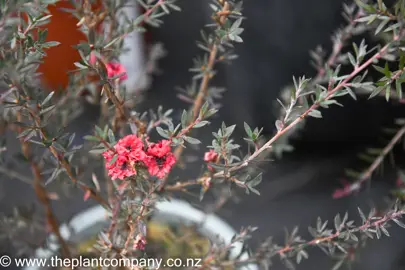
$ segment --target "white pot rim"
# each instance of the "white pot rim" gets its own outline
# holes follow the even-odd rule
[[[207,214],[193,207],[187,202],[177,199],[170,199],[170,201],[158,201],[156,204],[156,211],[160,212],[165,215],[168,215],[192,222],[199,223],[204,220],[201,226],[202,231],[210,232],[211,236],[218,235],[226,243],[230,243],[231,239],[237,232],[223,220],[217,216],[212,214]],[[87,230],[98,223],[108,221],[107,211],[101,206],[97,205],[82,212],[73,217],[69,224],[63,224],[60,228],[60,233],[64,239],[69,239],[72,235],[72,231],[75,233],[79,233]],[[57,250],[58,246],[55,241],[50,241],[49,249],[37,249],[35,256],[37,258],[49,258],[54,254],[53,250]],[[231,257],[236,257],[240,252],[243,246],[242,242],[233,243],[233,247],[230,251]],[[244,270],[258,270],[257,266],[252,264],[240,268]],[[240,260],[248,259],[249,255],[246,252],[240,256]],[[27,270],[37,270],[40,268],[31,266],[23,269]]]

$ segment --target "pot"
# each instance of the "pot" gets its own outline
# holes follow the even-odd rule
[[[172,222],[179,223],[179,221],[186,223],[200,223],[205,217],[205,221],[201,226],[199,232],[204,236],[214,241],[220,237],[225,244],[229,243],[236,232],[231,226],[217,216],[212,214],[208,215],[193,207],[188,203],[184,201],[175,199],[168,201],[161,201],[156,203],[156,209],[153,218],[159,220],[163,220],[170,223]],[[95,206],[78,214],[70,221],[69,225],[65,224],[60,227],[60,231],[64,239],[68,239],[73,242],[92,237],[106,227],[108,222],[107,214],[105,210],[102,206]],[[41,248],[36,251],[35,258],[49,258],[54,254],[58,247],[56,240],[52,234],[50,240],[49,249],[45,249]],[[242,243],[235,243],[230,251],[231,258],[237,256],[240,252],[242,248]],[[257,266],[252,264],[247,266],[240,267],[241,270],[259,270]],[[24,270],[39,270],[39,267],[32,266],[24,268]],[[243,253],[239,259],[243,260],[249,257],[248,253]]]
[[[39,65],[38,72],[43,74],[43,84],[50,89],[56,90],[60,87],[65,88],[68,83],[68,71],[78,68],[73,64],[81,59],[80,55],[77,50],[72,47],[87,39],[77,26],[78,20],[71,14],[61,9],[71,9],[72,7],[69,1],[64,0],[48,7],[49,11],[52,16],[49,23],[43,27],[48,29],[47,41],[57,41],[61,43],[57,46],[46,49],[47,56],[43,59],[43,63]],[[140,32],[134,31],[124,38],[123,46],[129,50],[120,56],[119,61],[123,64],[127,71],[128,79],[123,82],[127,88],[129,93],[134,93],[136,89],[141,89],[146,86],[143,78],[145,66],[144,36]],[[140,15],[139,6],[134,0],[134,4],[129,5],[122,9],[122,13],[117,20],[120,25],[125,23],[124,18],[126,17],[130,20],[134,20]],[[100,5],[98,1],[93,4],[93,10],[99,9]]]

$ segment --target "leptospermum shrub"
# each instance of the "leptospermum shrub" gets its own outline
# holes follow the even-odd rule
[[[347,22],[333,37],[333,46],[329,56],[319,47],[312,53],[317,74],[314,78],[294,77],[292,84],[278,101],[281,107],[280,118],[275,122],[276,132],[271,138],[261,137],[261,128],[244,125],[247,143],[252,150],[246,154],[240,154],[240,148],[231,137],[236,126],[223,124],[213,135],[212,145],[203,146],[195,136],[195,131],[206,127],[214,114],[220,114],[216,108],[220,91],[211,84],[217,66],[235,59],[232,48],[242,42],[243,28],[242,2],[234,0],[215,0],[209,3],[212,10],[212,23],[203,31],[201,41],[197,43],[202,53],[194,60],[192,83],[178,95],[191,103],[190,109],[183,111],[180,123],[174,122],[171,117],[174,109],[151,108],[148,112],[136,112],[140,93],[134,98],[122,83],[130,76],[118,61],[118,57],[123,51],[123,39],[131,32],[162,25],[165,15],[181,11],[174,0],[137,0],[145,12],[135,20],[119,24],[117,18],[129,1],[115,0],[101,1],[101,9],[92,9],[91,1],[70,1],[73,8],[65,11],[78,18],[78,26],[87,37],[88,42],[76,45],[82,59],[76,63],[77,70],[71,71],[70,83],[64,91],[55,93],[41,87],[40,78],[36,71],[48,48],[59,45],[58,41],[47,40],[46,24],[53,18],[47,13],[47,6],[59,2],[55,0],[12,0],[0,2],[0,48],[1,116],[2,132],[13,132],[20,143],[22,160],[30,165],[33,177],[28,178],[11,169],[7,142],[0,147],[3,160],[1,172],[10,177],[19,179],[31,185],[45,211],[44,222],[39,227],[37,218],[30,220],[26,214],[17,211],[14,216],[2,218],[2,235],[9,238],[23,253],[38,247],[25,244],[18,237],[21,230],[34,231],[40,227],[54,234],[61,247],[59,251],[62,256],[69,257],[72,253],[71,248],[60,234],[59,224],[50,206],[56,195],[47,188],[52,184],[69,182],[77,192],[82,192],[84,200],[95,200],[110,213],[109,227],[100,232],[96,247],[101,256],[135,258],[146,256],[148,222],[157,201],[172,197],[174,192],[189,192],[200,186],[200,200],[209,191],[228,189],[227,196],[220,192],[222,203],[232,196],[231,189],[235,187],[243,189],[252,196],[259,196],[261,173],[252,165],[269,155],[278,156],[293,149],[288,143],[289,136],[301,128],[307,117],[322,118],[322,110],[332,106],[340,106],[339,97],[349,95],[354,99],[359,95],[367,95],[371,98],[386,98],[387,102],[402,102],[402,84],[405,80],[405,57],[403,43],[404,36],[405,0],[400,0],[388,8],[381,0],[371,3],[357,0],[355,5],[343,5],[343,14]],[[334,258],[338,258],[335,269],[355,259],[356,251],[369,238],[378,238],[389,233],[387,229],[391,221],[405,228],[400,219],[405,210],[401,203],[405,189],[402,177],[394,194],[399,198],[387,209],[371,210],[368,215],[359,209],[360,223],[352,222],[347,215],[336,215],[332,226],[319,218],[309,230],[313,239],[302,239],[297,228],[286,235],[286,243],[276,244],[269,238],[252,251],[248,259],[232,258],[225,256],[235,242],[245,242],[255,230],[247,224],[233,239],[231,244],[215,244],[201,261],[205,269],[231,267],[252,263],[271,268],[272,260],[281,259],[289,269],[308,257],[312,248],[318,247]],[[382,149],[368,149],[366,155],[371,165],[362,172],[353,174],[354,180],[330,195],[336,198],[347,196],[360,189],[405,134],[405,120],[397,119],[399,127],[394,132],[389,143]],[[92,134],[86,136],[84,145],[74,144],[74,134],[66,133],[65,127],[80,115],[76,113],[85,105],[82,100],[85,93],[101,104],[101,117]],[[198,158],[205,164],[205,171],[190,180],[179,180],[173,172],[176,165],[188,166],[182,157],[183,149],[191,145],[198,145],[207,149],[205,155]],[[352,44],[352,37],[369,32],[379,40],[379,45],[371,48],[363,41]],[[105,178],[84,172],[90,161],[103,163]],[[370,69],[380,73],[379,79],[368,75]],[[160,135],[161,139],[152,141],[153,133]]]

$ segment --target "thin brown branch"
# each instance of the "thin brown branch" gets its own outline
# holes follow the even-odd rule
[[[362,232],[372,228],[378,228],[388,222],[392,220],[397,219],[401,217],[405,214],[405,210],[400,210],[390,215],[387,215],[373,222],[370,218],[366,220],[364,224],[358,227],[350,229],[344,230],[339,230],[335,232],[335,233],[325,237],[318,237],[304,243],[293,245],[288,245],[284,247],[277,250],[273,255],[284,255],[284,254],[295,250],[299,250],[305,247],[312,246],[318,246],[324,243],[331,242],[337,238],[339,238],[343,233],[347,233],[354,234],[352,233]],[[221,263],[222,268],[223,267],[235,265],[243,263],[255,263],[256,259],[253,256],[249,258],[244,260],[236,260],[225,261]]]
[[[213,176],[214,178],[221,177],[227,177],[230,172],[236,171],[244,167],[247,167],[250,162],[252,161],[266,150],[271,148],[272,144],[283,135],[293,127],[302,121],[312,111],[316,109],[320,106],[320,101],[313,104],[310,108],[303,113],[295,120],[291,123],[280,130],[269,140],[260,148],[256,151],[243,162],[241,164],[228,169],[226,176],[225,171],[216,172]],[[340,90],[345,86],[358,74],[369,66],[376,60],[381,58],[392,44],[388,43],[375,54],[371,57],[365,62],[361,65],[357,67],[342,81],[330,91],[328,93],[324,100],[328,100],[333,97],[336,92]],[[393,37],[393,42],[399,40],[400,36],[397,35]]]
[[[209,84],[212,77],[211,71],[213,70],[217,58],[218,50],[218,45],[214,43],[211,48],[209,55],[208,62],[206,67],[206,71],[203,77],[201,82],[199,91],[192,107],[192,118],[193,116],[192,123],[197,119],[200,110],[208,94]],[[230,6],[228,2],[224,0],[222,9],[220,14],[216,14],[220,17],[219,21],[219,25],[223,25],[227,18],[229,11]],[[177,160],[181,155],[184,148],[180,146],[175,149],[174,154]]]
[[[200,181],[196,180],[188,180],[190,181],[182,182],[177,182],[177,183],[173,185],[169,185],[164,188],[165,191],[186,191],[186,188],[190,186],[200,185]]]
[[[32,179],[15,171],[13,171],[8,168],[6,168],[2,166],[0,166],[0,173],[2,173],[8,176],[8,177],[17,179],[27,184],[32,185]]]
[[[314,83],[319,83],[325,74],[327,69],[331,68],[331,67],[336,65],[336,62],[337,58],[346,44],[347,41],[351,38],[353,34],[353,30],[356,25],[357,21],[356,20],[361,17],[362,12],[360,9],[356,14],[350,21],[348,25],[341,31],[341,36],[334,41],[333,48],[331,53],[325,64],[325,66],[318,69],[318,72],[314,79]]]
[[[395,135],[390,141],[384,148],[381,153],[374,161],[361,175],[358,180],[354,182],[351,186],[357,185],[359,187],[366,181],[370,178],[373,172],[377,169],[394,147],[405,134],[405,124]]]
[[[64,168],[66,173],[73,183],[75,184],[86,193],[86,192],[90,193],[90,197],[108,209],[110,209],[108,202],[103,198],[97,192],[86,185],[80,182],[75,176],[70,165],[62,155],[58,153],[57,149],[51,144],[48,148],[53,155],[58,161],[60,165]],[[34,121],[37,127],[37,129],[40,133],[42,138],[49,141],[50,138],[47,137],[45,130],[41,127],[41,123],[39,118],[35,112],[26,105],[24,106],[30,114]]]
[[[208,94],[208,89],[209,83],[212,77],[212,71],[216,62],[218,51],[218,45],[214,43],[211,47],[210,50],[207,66],[205,68],[205,73],[202,79],[197,97],[195,98],[194,103],[191,109],[192,111],[192,118],[191,122],[193,123],[197,120],[201,107],[202,107],[206,97]],[[223,12],[220,14],[216,13],[219,17],[219,21],[217,22],[219,25],[223,25],[227,18],[230,7],[229,3],[225,0],[220,2],[223,6],[222,10],[219,12]],[[183,151],[183,146],[179,145],[174,151],[174,155],[176,158],[178,161]],[[162,182],[159,189],[163,189],[167,182],[168,178],[169,177],[165,177]],[[188,132],[191,128],[186,130]]]
[[[32,183],[37,197],[40,202],[43,206],[45,210],[47,223],[50,227],[51,231],[55,234],[61,246],[63,256],[70,259],[70,251],[68,246],[61,234],[59,230],[59,224],[56,217],[53,212],[51,205],[50,199],[46,189],[43,185],[43,181],[41,173],[41,169],[38,163],[32,158],[31,153],[29,142],[25,141],[23,137],[21,137],[20,140],[22,152],[25,158],[29,161],[33,175],[34,175],[34,180]],[[22,117],[21,112],[17,112],[17,121],[22,122]],[[20,134],[24,131],[20,126],[18,131]]]

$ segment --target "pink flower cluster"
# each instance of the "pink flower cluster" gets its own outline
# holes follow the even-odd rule
[[[170,171],[173,166],[176,162],[176,158],[171,151],[170,141],[166,140],[163,140],[157,143],[152,143],[146,142],[146,146],[138,136],[131,134],[133,135],[128,135],[118,141],[114,147],[115,151],[108,150],[102,154],[106,161],[106,167],[108,170],[108,175],[112,177],[112,181],[118,178],[122,180],[126,178],[137,174],[136,165],[141,165],[146,166],[150,175],[160,178],[164,178]],[[118,156],[114,162],[113,159],[116,154]]]

